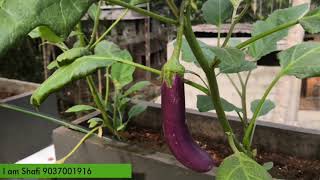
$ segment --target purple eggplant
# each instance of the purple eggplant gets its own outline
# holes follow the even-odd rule
[[[172,84],[169,86],[164,80],[161,88],[161,103],[163,123],[162,125],[165,138],[168,145],[172,153],[176,158],[180,162],[185,166],[195,171],[200,172],[206,172],[212,169],[215,164],[213,160],[209,154],[205,151],[201,149],[199,145],[194,141],[188,129],[185,119],[185,103],[184,82],[179,74],[174,74]]]

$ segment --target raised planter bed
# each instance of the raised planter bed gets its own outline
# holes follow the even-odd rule
[[[215,169],[205,174],[196,173],[181,166],[172,155],[167,154],[152,150],[142,148],[132,144],[122,143],[106,138],[102,139],[94,137],[86,141],[74,155],[68,159],[67,163],[130,163],[133,165],[134,179],[143,180],[174,180],[178,179],[191,180],[212,180],[215,175]],[[260,122],[257,127],[254,143],[258,150],[262,149],[269,152],[274,152],[288,155],[292,155],[299,158],[316,160],[320,159],[319,149],[320,145],[320,131],[298,128],[266,122]],[[204,137],[210,141],[225,141],[224,135],[215,115],[211,113],[199,113],[192,110],[188,110],[186,115],[188,124],[194,136],[199,136]],[[53,131],[53,137],[57,159],[61,158],[69,152],[83,136],[84,134],[61,127]],[[149,107],[146,112],[134,121],[135,125],[141,127],[159,130],[161,126],[160,111],[160,106],[152,103],[147,103]],[[229,117],[231,125],[235,128],[238,135],[242,133],[240,122],[235,118]],[[80,124],[84,122],[89,118],[98,114],[96,112],[75,121],[75,123]]]
[[[0,108],[0,119],[1,123],[0,130],[0,142],[1,146],[0,151],[0,163],[13,163],[22,159],[52,144],[51,135],[52,130],[57,127],[57,126],[40,118],[33,118],[25,114],[2,108]],[[38,86],[38,84],[3,78],[0,78],[0,96],[1,94],[0,102],[11,104],[30,110],[35,111],[35,108],[30,105],[29,100],[32,93]],[[56,117],[58,116],[56,97],[53,95],[48,98],[38,111]]]

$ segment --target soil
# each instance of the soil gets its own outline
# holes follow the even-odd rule
[[[274,165],[272,169],[269,171],[274,178],[282,179],[299,180],[320,180],[320,160],[307,160],[284,154],[273,152],[267,152],[262,149],[258,149],[257,161],[261,164],[268,162],[273,162]],[[127,132],[124,132],[123,136],[124,135],[130,143],[137,144],[145,149],[149,149],[166,153],[170,153],[169,149],[166,145],[165,141],[160,131],[138,127],[130,126]],[[196,142],[204,149],[211,154],[212,158],[220,164],[224,158],[232,154],[231,149],[223,142],[210,142],[205,138],[199,137],[195,137]]]
[[[17,94],[10,92],[1,92],[0,90],[0,99],[4,99],[15,95]]]

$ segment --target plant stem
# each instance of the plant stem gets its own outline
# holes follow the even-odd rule
[[[174,24],[174,25],[178,24],[178,21],[170,18],[166,17],[160,15],[146,10],[135,6],[124,2],[125,1],[117,0],[104,0],[106,1],[116,5],[118,5],[132,10],[143,15],[148,16],[155,19],[163,22],[169,24]]]
[[[243,119],[245,123],[246,127],[245,125],[246,128],[248,125],[248,117],[247,113],[248,115],[247,106],[247,86],[249,79],[250,76],[252,71],[249,71],[245,81],[242,87],[242,94],[241,99],[243,111]]]
[[[111,26],[98,38],[96,42],[92,44],[89,48],[92,49],[100,42],[106,37],[104,36],[107,36],[112,29],[117,25],[124,16],[128,13],[129,9],[127,9],[115,20],[117,21],[113,22]]]
[[[210,94],[209,90],[203,86],[201,86],[201,85],[189,80],[185,79],[184,78],[184,82],[189,85],[201,91],[207,95],[209,96]]]
[[[243,120],[247,127],[248,120],[247,115],[246,95],[246,87],[244,82],[240,74],[241,73],[237,73],[237,75],[239,79],[241,86],[242,89],[240,97],[241,97],[241,101],[243,114]]]
[[[67,155],[56,162],[58,164],[62,164],[77,151],[82,144],[96,131],[100,128],[102,127],[100,126],[98,126],[96,127],[87,133],[78,143]]]
[[[185,17],[185,29],[184,33],[186,40],[187,40],[190,47],[198,62],[205,73],[206,75],[210,71],[210,67],[209,66],[208,61],[204,55],[201,49],[193,32],[191,23],[190,18],[190,7],[188,7],[187,10],[187,14]]]
[[[90,91],[93,97],[93,99],[98,108],[101,112],[101,114],[103,118],[104,122],[104,126],[108,128],[111,132],[112,133],[114,133],[114,130],[111,125],[109,121],[108,115],[107,115],[105,106],[104,105],[102,102],[101,98],[95,86],[92,76],[87,76],[86,79],[89,86]]]
[[[116,129],[118,125],[116,121],[117,115],[117,103],[118,101],[117,96],[118,92],[116,91],[118,91],[116,87],[114,93],[114,97],[113,112],[113,128]]]
[[[226,132],[227,137],[229,144],[231,148],[234,153],[239,153],[239,151],[235,144],[232,133],[228,132]]]
[[[171,57],[175,57],[176,58],[170,59],[179,61],[180,54],[182,45],[184,29],[184,11],[186,3],[187,2],[183,1],[180,8],[181,8],[179,12],[180,12],[179,17],[179,23],[177,31],[177,37],[174,50]]]
[[[246,4],[244,8],[236,19],[233,21],[231,25],[228,33],[227,36],[224,41],[222,47],[226,47],[227,46],[230,39],[232,35],[233,31],[235,27],[246,13],[250,6],[249,4]]]
[[[81,22],[79,22],[76,27],[76,28],[78,32],[78,33],[77,37],[80,43],[80,44],[82,47],[86,45],[84,44],[86,44],[84,35],[82,31],[82,27]]]
[[[98,10],[96,15],[95,16],[93,29],[90,40],[88,46],[88,47],[92,47],[91,46],[94,42],[94,40],[96,36],[96,34],[98,30],[100,20],[101,8],[102,1],[100,0],[98,6]]]
[[[255,111],[247,129],[245,133],[244,139],[243,140],[243,144],[245,148],[249,151],[250,151],[250,149],[256,125],[256,122],[262,108],[267,97],[271,91],[272,89],[279,80],[283,75],[283,72],[280,72],[274,79],[265,91],[263,96],[259,102],[259,103],[256,110]]]
[[[242,49],[251,44],[252,43],[256,42],[256,41],[276,32],[286,29],[295,25],[299,23],[299,20],[294,20],[296,21],[291,21],[287,23],[283,24],[272,29],[257,35],[243,42],[236,46],[238,49]]]
[[[235,89],[237,93],[240,97],[242,96],[241,92],[233,80],[228,73],[227,75],[226,73],[227,78],[228,78],[232,85]]]
[[[209,68],[208,62],[205,57],[200,46],[199,45],[195,36],[192,30],[192,28],[190,18],[190,8],[191,7],[187,8],[187,14],[185,20],[186,21],[185,26],[185,36],[192,51],[200,65],[204,71],[207,77],[210,89],[211,98],[217,113],[218,117],[218,119],[223,128],[224,132],[229,132],[233,133],[233,131],[227,119],[224,111],[222,107],[219,91],[216,76],[214,71]]]
[[[108,104],[109,96],[110,86],[109,71],[110,67],[109,65],[106,69],[106,74],[105,75],[106,81],[106,85],[105,100],[105,105],[107,108]]]
[[[136,63],[132,61],[126,61],[115,59],[113,60],[117,62],[130,65],[143,70],[153,73],[157,75],[161,75],[161,71],[153,68]],[[205,93],[206,94],[210,94],[208,89],[205,87],[192,81],[185,79],[184,78],[185,83]],[[100,59],[98,58],[105,59],[105,57],[101,57],[97,56],[94,58]]]
[[[107,113],[106,112],[106,107],[102,102],[100,95],[96,87],[92,77],[91,75],[90,75],[86,77],[86,81],[89,87],[91,94],[96,105],[101,112],[101,114],[103,118],[104,122],[104,126],[105,126],[112,132],[110,133],[115,133],[115,132],[110,124]],[[78,31],[82,33],[82,31],[81,27],[78,27]],[[83,48],[85,45],[83,41],[82,43],[80,43]],[[79,37],[77,38],[82,38],[80,37]]]
[[[174,16],[178,18],[179,16],[179,11],[177,7],[174,2],[174,0],[166,0],[167,3],[169,7],[174,15]]]
[[[80,127],[82,126],[75,125],[67,121],[63,120],[62,120],[55,118],[42,114],[34,112],[18,107],[18,106],[1,103],[0,102],[0,107],[8,109],[19,112],[36,117],[47,120],[56,124],[61,125],[74,130],[85,133],[88,133],[88,130],[84,128]]]
[[[243,119],[241,115],[237,110],[236,112],[237,114],[244,127],[244,130],[246,130],[246,128],[247,124],[243,121]]]
[[[217,26],[218,34],[217,39],[218,37],[217,42],[217,47],[220,47],[221,35],[221,25],[219,25]]]
[[[204,79],[198,74],[192,71],[186,70],[187,71],[184,73],[189,73],[198,77],[202,82],[205,86],[206,87],[208,88],[208,86]]]

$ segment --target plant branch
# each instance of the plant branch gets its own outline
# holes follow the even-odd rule
[[[81,22],[79,22],[76,27],[76,29],[78,32],[78,33],[77,37],[79,41],[81,46],[84,47],[86,43],[85,40],[84,33],[82,31],[82,27]]]
[[[226,73],[227,78],[228,78],[232,85],[235,89],[237,93],[240,97],[242,96],[241,92],[233,80],[228,73],[227,75]]]
[[[105,105],[103,104],[100,96],[97,89],[96,89],[92,76],[87,76],[86,79],[89,86],[90,91],[93,97],[93,99],[98,108],[101,112],[101,114],[103,118],[104,122],[104,126],[108,128],[111,132],[111,133],[115,133],[114,130],[111,125],[107,114],[106,111]]]
[[[238,49],[242,49],[251,44],[252,43],[256,42],[256,41],[261,39],[274,33],[288,28],[293,26],[299,23],[299,20],[295,20],[297,21],[291,21],[287,23],[283,24],[272,29],[257,35],[241,43],[236,46]]]
[[[186,73],[187,73],[197,76],[207,88],[209,88],[207,84],[203,78],[198,74],[192,71],[186,70],[185,74]]]
[[[184,83],[189,85],[201,91],[207,95],[210,96],[210,94],[209,90],[205,87],[192,81],[185,79],[184,78]]]
[[[88,47],[92,47],[91,46],[94,42],[94,40],[96,36],[96,34],[98,30],[100,19],[101,11],[101,7],[102,1],[100,0],[98,6],[98,10],[96,15],[95,16],[93,29],[90,40],[88,46]]]
[[[243,111],[243,119],[245,123],[246,126],[248,126],[248,118],[247,103],[247,86],[249,79],[250,76],[252,71],[249,71],[245,81],[243,84],[242,89],[242,94],[241,99]]]
[[[47,120],[56,124],[61,125],[66,127],[80,132],[86,133],[90,132],[86,129],[81,127],[82,126],[75,125],[67,121],[63,120],[62,120],[55,118],[42,114],[30,111],[19,107],[14,105],[4,104],[6,103],[0,103],[0,107],[8,109],[19,112],[36,117]]]
[[[106,74],[105,75],[106,81],[106,85],[105,100],[105,106],[108,106],[109,94],[110,88],[110,84],[109,80],[110,82],[109,75],[109,71],[110,67],[109,65],[106,69]]]
[[[100,128],[102,127],[100,126],[98,126],[96,127],[87,133],[78,143],[67,155],[56,162],[58,164],[62,164],[77,151],[82,144],[96,131]]]
[[[161,75],[161,71],[153,68],[136,63],[132,61],[125,61],[114,59],[116,61],[120,63],[127,64],[143,70],[153,73],[157,75]],[[208,89],[205,87],[192,81],[188,80],[185,79],[185,83],[205,93],[206,94],[210,94]],[[98,57],[98,56],[94,58],[98,58],[105,59],[105,57]]]
[[[117,21],[113,22],[111,26],[98,38],[96,42],[89,47],[91,49],[92,49],[100,42],[106,37],[104,36],[107,36],[110,32],[121,20],[124,16],[128,13],[129,9],[127,9],[115,20]]]
[[[117,100],[118,89],[115,87],[114,95],[113,99],[114,97],[113,110],[113,118],[112,120],[114,129],[116,129],[118,125],[116,121],[117,115],[117,110],[118,98]]]
[[[179,16],[179,11],[177,7],[174,2],[174,0],[166,0],[167,3],[169,7],[174,15],[174,16],[178,18]]]
[[[170,18],[166,17],[160,15],[146,10],[135,6],[124,2],[125,1],[117,0],[104,0],[106,1],[116,5],[118,5],[132,10],[143,15],[148,16],[155,19],[163,22],[169,24],[174,24],[174,25],[178,24],[178,21]]]
[[[230,27],[229,31],[226,38],[225,39],[223,43],[222,48],[227,46],[229,41],[231,37],[235,27],[246,13],[248,10],[250,6],[249,4],[246,4],[244,8],[238,16],[232,23]]]
[[[228,141],[229,144],[231,148],[234,153],[239,153],[239,151],[235,144],[234,139],[232,133],[228,132],[226,132],[227,137]]]
[[[216,76],[214,71],[209,69],[208,62],[205,57],[199,44],[198,43],[196,38],[192,30],[192,28],[190,18],[190,8],[191,7],[187,8],[187,14],[185,19],[186,23],[185,30],[185,36],[192,51],[200,65],[204,71],[207,77],[210,89],[210,93],[211,95],[212,101],[216,109],[216,112],[218,116],[218,119],[223,128],[224,132],[229,132],[233,133],[233,131],[227,119],[224,111],[222,106],[219,91]]]
[[[251,120],[250,121],[249,125],[245,133],[244,139],[243,140],[243,144],[245,148],[249,151],[251,146],[252,141],[254,132],[255,131],[256,123],[258,117],[262,108],[267,97],[271,91],[272,89],[279,80],[283,75],[283,72],[280,72],[274,79],[265,91],[263,96],[259,102],[259,103],[256,110],[255,111]]]

